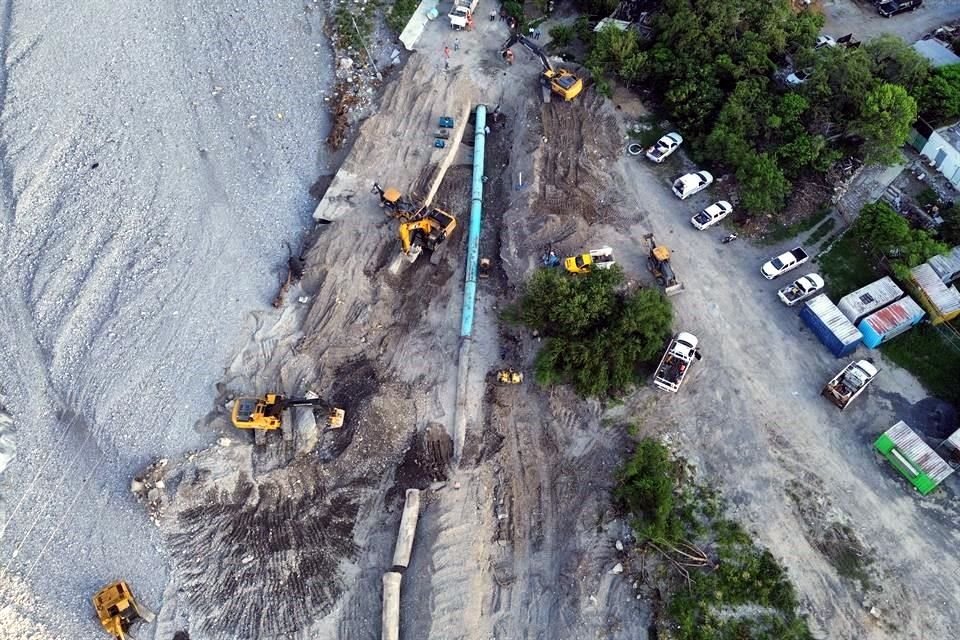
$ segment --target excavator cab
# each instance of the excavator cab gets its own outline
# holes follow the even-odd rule
[[[132,637],[129,632],[130,628],[139,621],[149,623],[153,621],[155,617],[153,613],[138,603],[134,597],[128,585],[122,581],[117,581],[105,587],[95,594],[93,598],[93,604],[103,628],[117,640],[125,640]]]
[[[332,406],[323,399],[317,398],[292,399],[279,394],[267,394],[261,398],[246,397],[238,398],[234,403],[231,417],[234,427],[241,429],[255,429],[265,431],[275,430],[282,427],[282,412],[291,407],[319,407],[329,409],[326,424],[330,429],[339,429],[344,425],[345,413],[343,409]]]
[[[500,49],[501,55],[509,65],[513,63],[514,57],[511,47],[518,42],[539,58],[544,69],[541,79],[541,83],[566,101],[574,100],[583,90],[583,81],[570,71],[562,68],[554,68],[544,50],[535,43],[524,36],[519,34],[513,34]],[[545,94],[545,101],[550,95]]]
[[[433,251],[453,233],[457,225],[455,217],[439,208],[431,208],[427,210],[422,209],[413,220],[405,222],[400,225],[399,232],[402,253],[412,262],[419,256],[423,249]]]

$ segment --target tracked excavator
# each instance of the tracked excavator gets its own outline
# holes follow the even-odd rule
[[[237,429],[255,429],[255,442],[260,445],[264,442],[266,432],[281,429],[284,440],[292,440],[293,434],[282,417],[283,412],[293,407],[309,407],[327,409],[326,427],[332,429],[339,429],[344,425],[345,411],[320,398],[290,398],[280,394],[267,394],[263,397],[243,397],[235,400],[232,412],[232,422]]]
[[[418,208],[414,203],[404,198],[399,190],[391,187],[384,189],[377,183],[375,182],[370,192],[379,195],[379,203],[389,217],[406,221],[416,216]]]
[[[521,34],[513,34],[501,48],[500,54],[512,65],[513,55],[511,48],[514,44],[519,43],[525,47],[540,59],[544,69],[541,79],[542,86],[548,89],[562,98],[566,101],[574,100],[583,90],[583,81],[567,69],[559,68],[554,68],[543,49]],[[545,101],[549,101],[549,93],[545,93],[544,97]]]
[[[155,615],[135,599],[127,583],[120,580],[105,587],[95,594],[93,598],[93,604],[103,628],[117,640],[134,640],[130,630],[137,622],[151,623],[155,619]]]
[[[408,262],[415,262],[424,249],[431,251],[431,262],[435,264],[439,262],[440,254],[437,250],[444,241],[453,233],[457,225],[456,218],[450,214],[436,207],[423,207],[413,219],[401,223],[398,231],[401,244],[401,252]]]

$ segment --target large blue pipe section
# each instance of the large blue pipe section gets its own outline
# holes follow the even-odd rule
[[[468,245],[461,329],[460,338],[471,336],[472,332],[478,271],[479,251],[479,243],[481,227],[484,167],[486,116],[486,107],[478,104],[475,114],[475,135],[470,222],[468,237]]]

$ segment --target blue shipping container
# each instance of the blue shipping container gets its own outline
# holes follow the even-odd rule
[[[800,317],[816,336],[828,349],[837,358],[843,357],[853,352],[861,342],[862,334],[825,294],[820,294],[806,303],[800,313]]]
[[[906,331],[921,321],[925,315],[925,311],[910,297],[906,297],[870,315],[859,323],[859,329],[863,335],[863,342],[867,347],[874,348]]]

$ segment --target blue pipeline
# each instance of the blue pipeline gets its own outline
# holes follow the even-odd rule
[[[484,167],[486,106],[478,104],[475,115],[475,136],[470,221],[468,236],[468,244],[461,330],[460,337],[470,337],[472,333],[474,314],[479,258],[479,243],[481,227]]]

